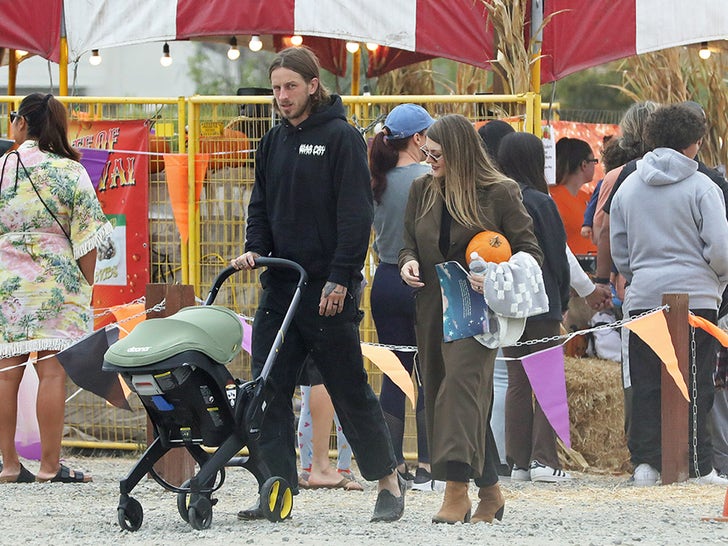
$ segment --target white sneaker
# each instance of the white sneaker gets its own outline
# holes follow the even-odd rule
[[[660,474],[657,469],[646,463],[642,463],[637,466],[630,481],[636,486],[655,486],[660,478]]]
[[[433,480],[431,474],[422,467],[418,467],[413,481],[412,490],[423,491],[429,491],[442,492],[445,488],[445,481]]]
[[[536,460],[532,460],[530,467],[530,479],[534,482],[542,482],[553,483],[567,481],[572,479],[571,475],[560,469],[553,468],[549,466],[541,464]]]
[[[529,470],[524,468],[520,468],[514,465],[511,471],[511,481],[530,481],[531,479]]]
[[[694,479],[694,482],[698,484],[710,484],[728,486],[728,475],[721,473],[714,469],[708,474]]]

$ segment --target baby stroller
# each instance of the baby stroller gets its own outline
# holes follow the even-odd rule
[[[232,377],[225,365],[240,351],[243,332],[239,317],[229,309],[212,305],[222,284],[237,270],[229,266],[217,276],[203,306],[187,307],[166,318],[150,319],[139,324],[128,336],[112,345],[105,354],[103,370],[120,374],[129,386],[140,398],[154,427],[155,439],[129,473],[120,483],[120,497],[117,511],[120,528],[131,531],[139,530],[143,520],[142,505],[129,494],[147,472],[164,488],[177,494],[177,508],[181,517],[197,530],[209,528],[212,520],[213,493],[224,484],[226,467],[232,459],[254,475],[259,485],[261,508],[269,521],[282,521],[290,516],[292,508],[292,491],[286,480],[272,475],[260,455],[257,441],[269,397],[266,381],[299,302],[308,275],[298,263],[278,258],[257,258],[256,266],[292,268],[299,274],[298,283],[286,315],[259,377],[244,383]],[[175,448],[185,448],[199,465],[197,474],[178,487],[166,482],[152,467],[163,455]],[[250,454],[246,457],[235,457],[246,445]]]

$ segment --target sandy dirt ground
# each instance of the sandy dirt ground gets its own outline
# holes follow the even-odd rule
[[[575,473],[573,482],[558,484],[511,483],[507,478],[500,483],[506,498],[505,519],[492,525],[480,524],[433,525],[430,520],[441,504],[441,493],[407,492],[405,517],[393,524],[371,524],[369,520],[376,497],[375,483],[364,482],[365,492],[349,492],[341,490],[305,490],[294,498],[293,517],[282,523],[238,521],[237,511],[252,504],[256,496],[256,485],[252,475],[242,468],[229,468],[226,482],[218,492],[210,529],[194,530],[176,511],[176,495],[165,491],[152,479],[144,479],[131,493],[143,506],[144,516],[141,527],[137,532],[122,531],[117,522],[118,484],[137,461],[130,457],[93,457],[71,456],[66,463],[94,474],[93,484],[0,484],[0,544],[147,544],[151,545],[290,544],[426,544],[621,545],[728,544],[728,523],[704,522],[701,517],[722,515],[726,492],[723,487],[690,483],[644,488],[630,487],[627,474],[618,476],[593,473]],[[29,460],[25,465],[33,472],[38,464]],[[477,491],[471,487],[470,497],[477,502]]]

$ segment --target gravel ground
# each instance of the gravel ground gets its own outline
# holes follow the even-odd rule
[[[255,500],[255,482],[251,474],[240,468],[229,469],[226,482],[218,492],[211,528],[201,531],[194,530],[177,514],[175,494],[166,492],[152,480],[143,480],[132,493],[144,508],[144,521],[138,532],[121,531],[117,522],[118,483],[137,461],[131,457],[71,457],[67,462],[72,467],[93,472],[93,484],[0,484],[1,545],[15,545],[27,543],[78,544],[212,545],[227,544],[389,544],[511,544],[534,545],[559,544],[595,545],[610,544],[668,545],[681,544],[728,544],[728,523],[704,522],[700,517],[721,515],[726,492],[722,486],[683,484],[638,489],[628,485],[628,477],[575,472],[573,482],[561,484],[501,483],[506,499],[505,521],[491,525],[434,525],[429,522],[441,503],[441,493],[407,492],[404,518],[395,524],[370,524],[369,520],[376,496],[375,483],[365,483],[365,492],[306,490],[294,498],[293,518],[282,523],[237,521],[235,513]],[[25,465],[32,471],[38,467],[32,460]],[[477,491],[471,487],[471,499],[477,501]]]

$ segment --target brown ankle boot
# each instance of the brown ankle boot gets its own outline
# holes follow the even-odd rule
[[[466,523],[470,521],[471,511],[472,504],[468,495],[468,490],[469,484],[465,482],[447,481],[446,484],[443,503],[439,511],[432,519],[432,523],[444,523],[453,524],[458,522],[462,522]]]
[[[478,494],[480,501],[471,520],[472,524],[481,522],[492,523],[494,518],[501,521],[503,516],[505,501],[498,484],[480,488]]]

